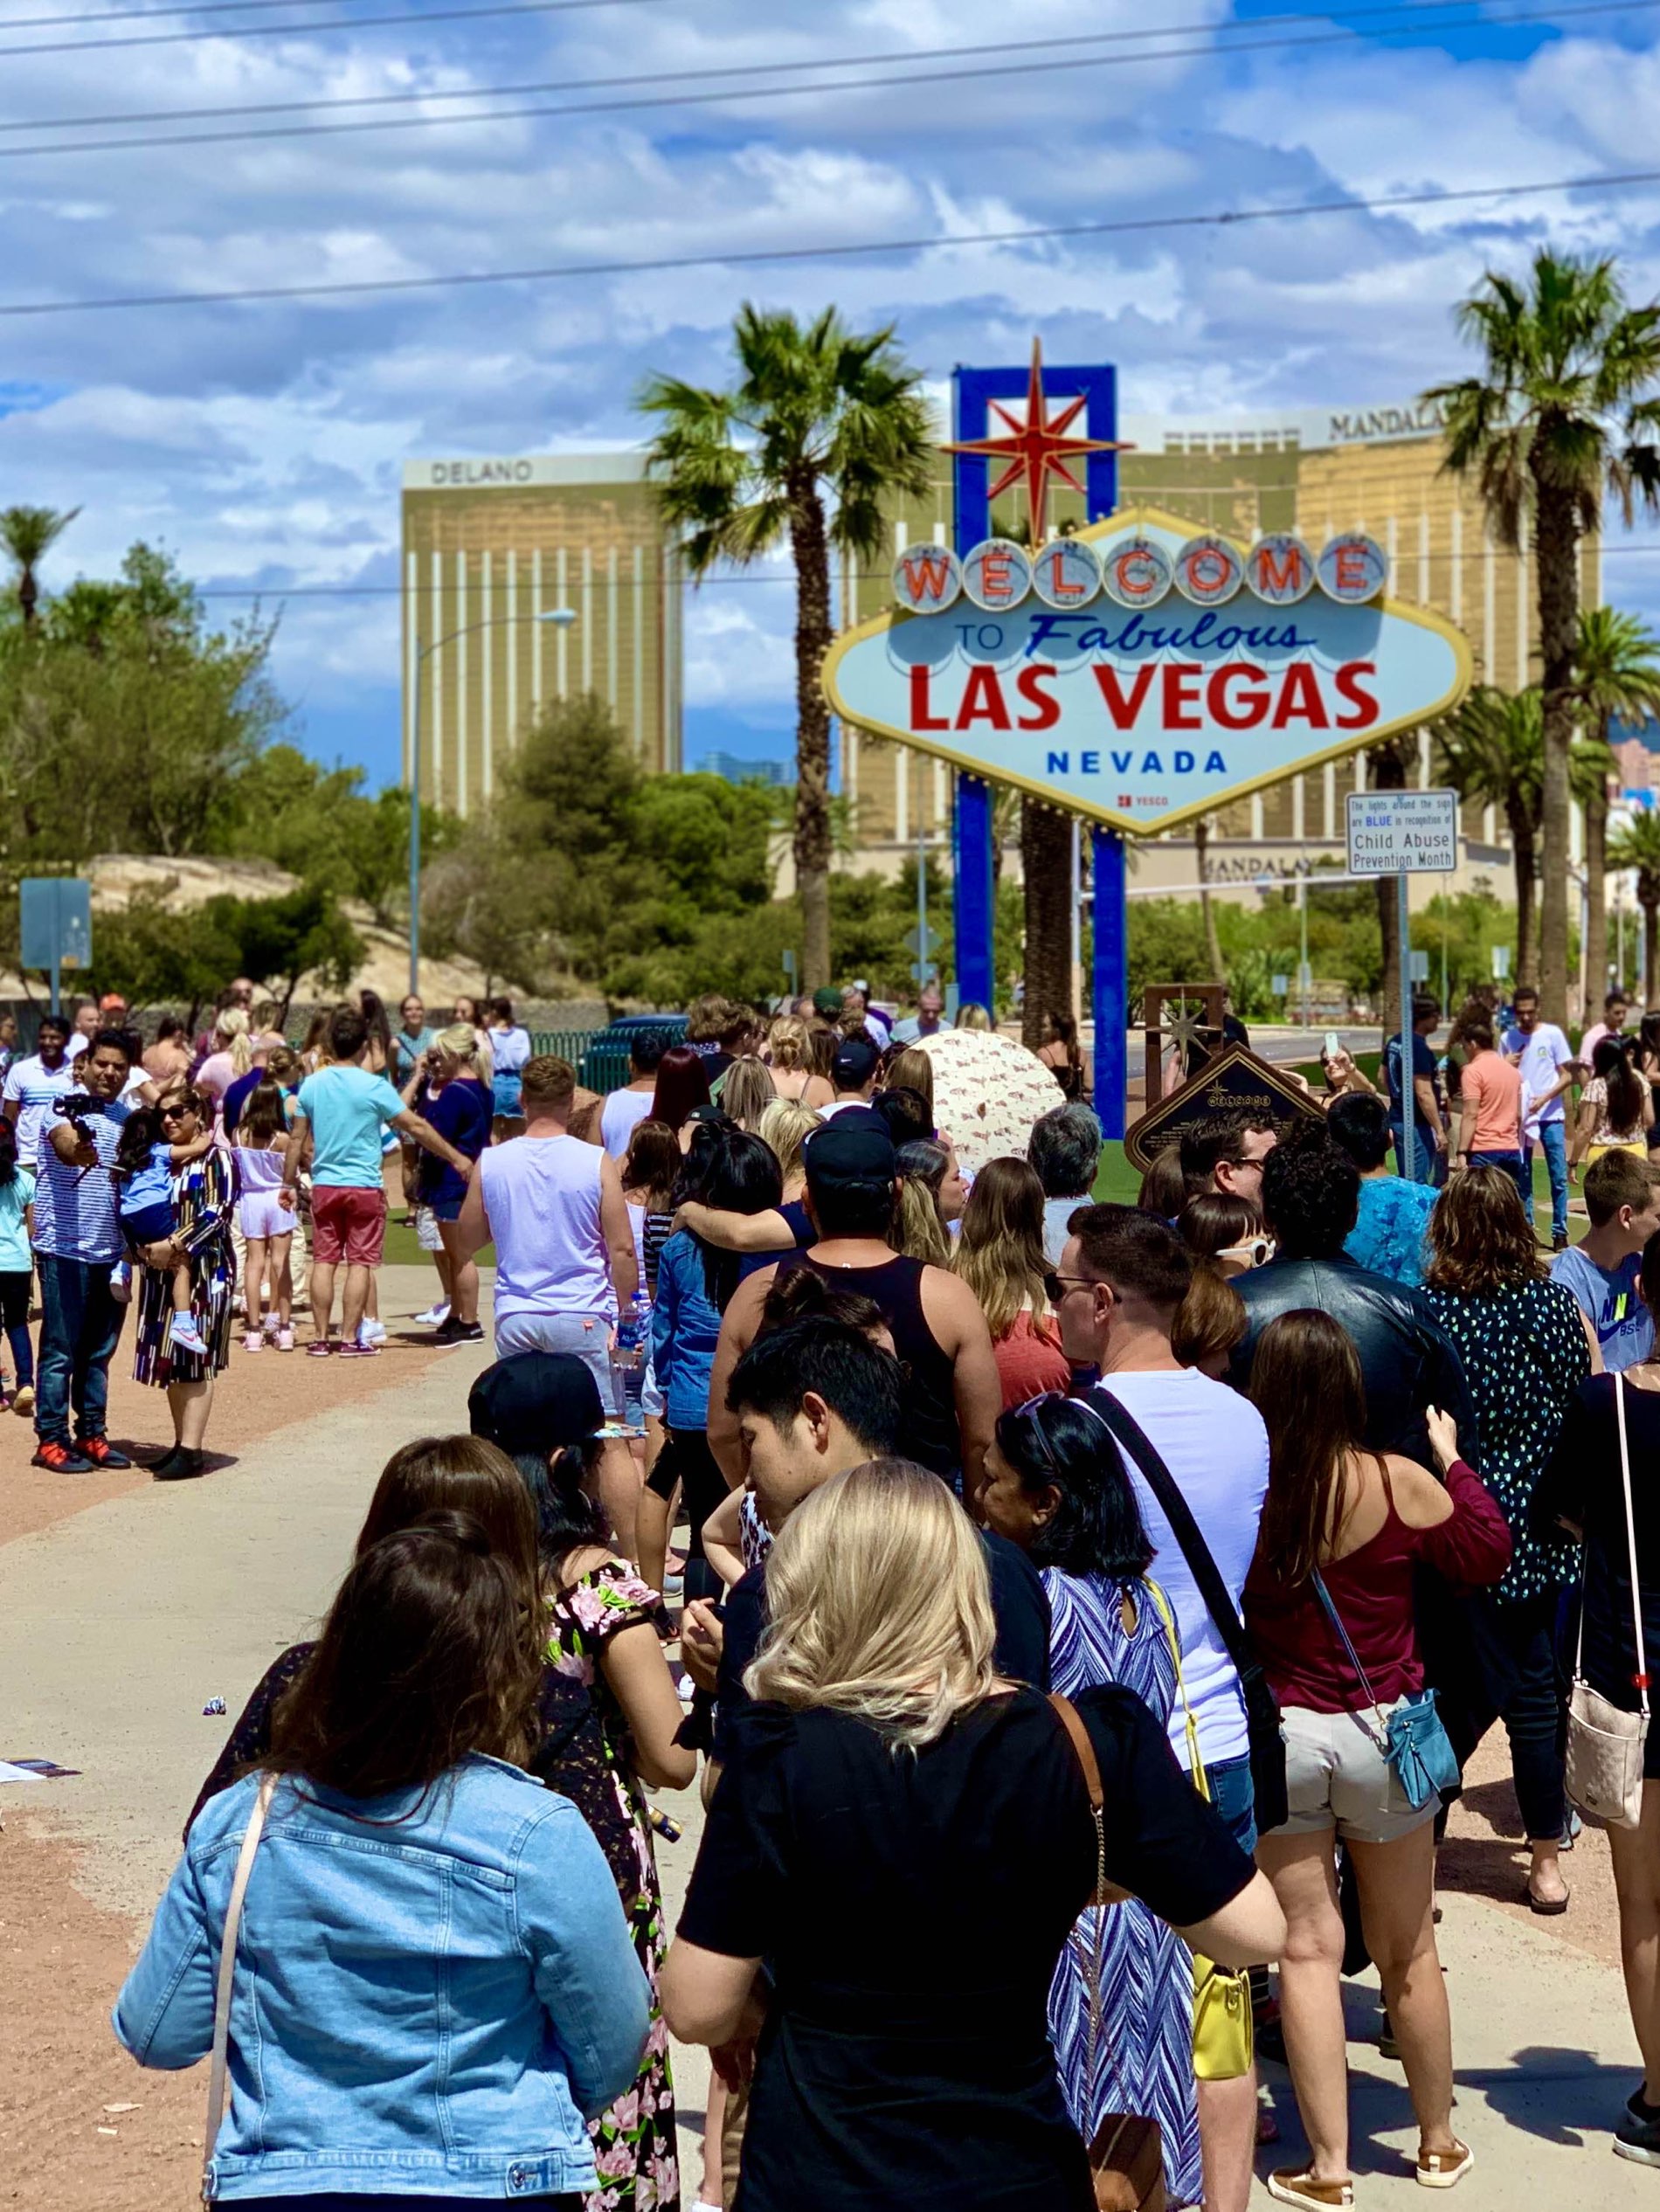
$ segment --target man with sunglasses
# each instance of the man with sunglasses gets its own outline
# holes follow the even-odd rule
[[[124,1249],[112,1167],[121,1129],[132,1109],[121,1096],[131,1067],[128,1039],[119,1028],[98,1029],[76,1062],[77,1087],[65,1095],[76,1109],[73,1116],[52,1114],[42,1127],[35,1198],[35,1245],[43,1310],[35,1414],[38,1444],[32,1464],[65,1475],[128,1468],[133,1464],[105,1436],[109,1365],[120,1338],[125,1307],[113,1296],[111,1277]],[[71,1436],[72,1407],[77,1433]]]
[[[1171,1345],[1172,1324],[1192,1276],[1192,1263],[1175,1233],[1150,1213],[1125,1205],[1091,1205],[1075,1213],[1059,1266],[1044,1277],[1064,1351],[1074,1370],[1096,1369],[1100,1379],[1092,1397],[1110,1393],[1147,1436],[1186,1505],[1238,1614],[1267,1490],[1269,1452],[1265,1426],[1255,1407],[1228,1386],[1178,1362]],[[1156,1559],[1156,1577],[1175,1615],[1183,1653],[1185,1680],[1213,1801],[1243,1851],[1254,1849],[1256,1834],[1246,1711],[1238,1672],[1167,1517],[1139,1468],[1124,1458]],[[1199,2084],[1199,2113],[1207,2204],[1215,2212],[1243,2212],[1250,2194],[1255,2135],[1255,2074]],[[1172,1718],[1171,1739],[1179,1761],[1187,1764],[1184,1713],[1179,1704]]]

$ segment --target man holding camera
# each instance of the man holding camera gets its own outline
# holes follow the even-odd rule
[[[124,1250],[112,1163],[130,1107],[121,1096],[131,1068],[128,1039],[120,1029],[97,1029],[75,1063],[78,1083],[56,1100],[40,1130],[35,1198],[35,1247],[42,1310],[35,1419],[38,1443],[32,1464],[71,1475],[130,1468],[131,1461],[110,1445],[105,1434],[109,1365],[120,1338],[125,1306],[113,1294],[112,1277]]]

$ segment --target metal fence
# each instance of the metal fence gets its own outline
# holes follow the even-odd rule
[[[576,1070],[581,1085],[604,1095],[624,1086],[628,1080],[628,1048],[626,1040],[592,1050],[593,1040],[605,1033],[591,1028],[577,1030],[549,1030],[531,1032],[532,1050],[537,1054],[550,1054],[567,1059]]]

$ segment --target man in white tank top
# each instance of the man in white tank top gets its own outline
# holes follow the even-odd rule
[[[474,1254],[494,1242],[497,1257],[493,1321],[499,1357],[534,1349],[579,1358],[592,1373],[607,1409],[619,1411],[610,1349],[619,1314],[627,1309],[640,1285],[635,1245],[617,1163],[599,1147],[569,1134],[577,1078],[569,1061],[538,1054],[522,1069],[525,1134],[486,1150],[469,1185],[460,1218],[462,1248]],[[626,1441],[607,1440],[600,1472],[601,1496],[619,1548],[633,1553],[639,1488],[635,1464]]]

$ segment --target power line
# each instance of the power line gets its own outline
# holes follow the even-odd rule
[[[245,589],[218,587],[197,589],[195,595],[199,599],[234,601],[382,598],[399,599],[441,595],[449,587],[421,581],[413,585],[271,585]],[[797,579],[793,570],[759,572],[746,570],[712,575],[702,578],[696,588],[793,585]],[[1598,560],[1660,556],[1660,540],[1651,543],[1598,543]],[[619,576],[618,589],[653,591],[693,581],[689,577],[636,578]],[[1460,563],[1474,565],[1485,561],[1507,562],[1518,558],[1501,547],[1460,554]],[[851,571],[845,580],[856,584],[890,584],[892,577],[889,570]],[[833,587],[842,584],[842,573],[837,570],[832,576]],[[1452,557],[1442,553],[1433,557],[1442,563]]]
[[[1195,213],[1033,226],[806,246],[764,248],[418,276],[49,301],[0,303],[0,320],[85,312],[106,312],[405,294],[428,290],[659,273],[695,268],[756,266],[854,259],[897,252],[921,252],[989,245],[1020,245],[1055,239],[1151,234],[1207,228],[1520,197],[1538,193],[1621,189],[1660,182],[1660,169],[1475,187],[1467,187]]]
[[[315,35],[391,24],[433,24],[483,17],[554,15],[605,7],[661,3],[661,0],[490,0],[490,4],[443,10],[405,10],[377,16],[296,24],[215,26],[206,29],[128,35],[110,38],[58,41],[0,47],[0,56],[72,53],[218,40]],[[178,8],[128,10],[82,18],[41,17],[0,24],[0,32],[38,24],[44,26],[85,21],[90,24],[162,15],[213,13],[221,8],[239,13],[250,9],[306,4],[306,0],[211,0],[198,8],[183,0]]]
[[[1060,71],[1134,66],[1172,59],[1352,44],[1357,32],[1340,31],[1150,49],[1134,53],[1070,53],[1046,58],[979,63],[972,66],[844,78],[835,81],[744,84],[717,91],[633,93],[598,100],[558,102],[456,115],[369,116],[341,122],[280,124],[212,132],[167,133],[0,148],[0,159],[184,147],[461,127],[517,120],[591,116],[647,109],[685,108],[950,83],[1050,74]],[[660,73],[653,77],[588,80],[591,86],[762,75],[813,68],[863,68],[909,63],[912,54],[855,55],[819,63],[748,65],[740,70]],[[1660,4],[1660,0],[1582,0],[1574,8],[1545,7],[1439,25],[1443,35],[1579,15],[1603,14]],[[501,97],[521,87],[430,95],[417,93],[292,104],[297,107],[405,104],[412,100]],[[1032,45],[1070,47],[1090,42],[1088,37],[935,51],[945,56],[1030,52]],[[191,111],[203,115],[286,112],[274,107]],[[125,122],[149,120],[138,116],[88,120]],[[42,123],[9,126],[14,128],[52,128]],[[568,88],[558,83],[524,90]],[[1381,35],[1395,35],[1393,24]]]

